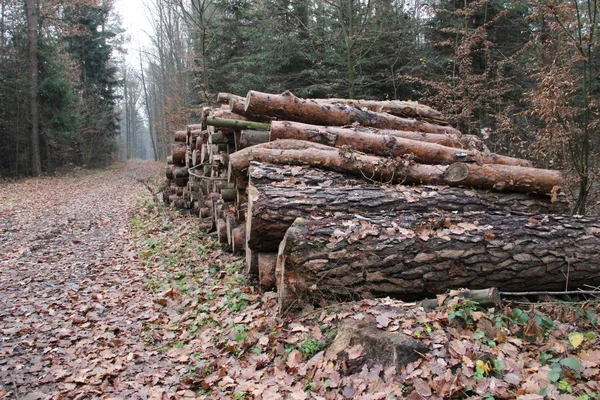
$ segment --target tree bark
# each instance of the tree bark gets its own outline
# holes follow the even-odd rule
[[[229,93],[221,92],[217,94],[217,102],[221,103],[222,104],[227,104],[231,106],[232,101],[237,100],[245,101],[244,97]]]
[[[456,186],[458,185],[503,191],[513,191],[538,193],[550,195],[555,197],[563,183],[562,175],[559,171],[521,167],[498,165],[480,165],[461,163],[456,163],[448,167],[444,173],[444,181],[449,185]]]
[[[330,130],[325,127],[314,127],[310,129],[288,129],[289,123],[285,122],[273,122],[271,130],[271,140],[286,139],[303,140],[340,148],[345,147],[362,152],[381,156],[408,157],[419,163],[441,165],[456,162],[475,162],[481,164],[496,164],[526,166],[532,166],[531,161],[494,154],[489,154],[473,150],[461,150],[451,147],[389,135],[344,129]]]
[[[435,124],[444,125],[448,125],[447,119],[438,111],[428,106],[412,101],[403,101],[395,100],[385,101],[363,100],[345,99],[332,98],[328,99],[312,99],[320,104],[340,104],[363,108],[379,113],[387,113],[396,116],[406,118],[413,118],[419,120],[427,121]]]
[[[226,128],[242,129],[265,130],[269,130],[271,125],[252,121],[246,121],[230,119],[226,119],[214,117],[208,117],[206,120],[206,124],[210,126],[214,126]]]
[[[289,121],[273,121],[271,124],[271,132],[278,137],[282,136],[281,131],[288,131],[287,135],[292,136],[297,139],[309,135],[336,136],[343,135],[351,137],[357,134],[364,133],[384,135],[413,140],[437,144],[460,149],[485,151],[485,147],[483,143],[477,136],[473,135],[434,134],[422,132],[391,130],[360,127],[359,126],[342,128],[332,126],[326,127]]]
[[[479,306],[488,308],[501,306],[501,298],[500,293],[497,288],[486,288],[488,289],[468,290],[469,289],[452,291],[448,294],[444,294],[440,295],[434,299],[425,299],[419,302],[419,305],[427,309],[434,309],[448,303],[451,300],[457,297],[466,299],[477,303]]]
[[[282,185],[286,186],[295,185],[299,187],[316,186],[325,188],[335,186],[344,186],[365,184],[365,180],[355,179],[341,173],[314,168],[307,166],[299,166],[293,167],[274,164],[265,164],[257,162],[251,162],[249,169],[249,177],[254,186],[265,185],[271,185],[275,186]]]
[[[242,130],[239,135],[239,139],[236,143],[237,152],[238,151],[248,147],[258,144],[266,143],[270,141],[270,134],[268,131],[250,130]]]
[[[259,145],[253,146],[232,154],[229,160],[229,179],[236,182],[241,189],[247,182],[247,170],[251,161],[275,164],[304,165],[350,174],[371,181],[390,183],[419,184],[446,184],[452,186],[468,186],[505,191],[529,192],[547,195],[555,195],[562,184],[562,175],[557,171],[515,166],[462,164],[467,166],[468,175],[463,179],[443,174],[449,166],[420,164],[404,160],[399,160],[362,154],[362,153],[333,148],[314,143],[294,140],[279,140]]]
[[[38,88],[39,80],[38,32],[38,13],[36,0],[26,0],[25,4],[26,8],[28,30],[29,52],[29,73],[30,131],[30,150],[31,172],[34,176],[38,176],[42,173],[39,141],[39,131],[40,109]]]
[[[245,110],[252,114],[266,115],[285,120],[289,120],[321,125],[345,126],[357,123],[364,126],[386,129],[391,129],[444,134],[461,134],[458,130],[451,127],[437,125],[417,120],[397,117],[393,115],[362,110],[353,106],[324,104],[320,104],[314,101],[298,98],[288,91],[280,95],[263,93],[255,91],[250,91],[247,96]]]
[[[279,182],[274,184],[253,184],[252,179],[248,188],[247,239],[248,246],[259,252],[272,252],[276,251],[287,230],[296,218],[302,217],[347,214],[377,214],[390,215],[407,210],[419,213],[437,210],[448,212],[499,211],[506,213],[523,213],[534,214],[567,213],[570,208],[563,195],[560,202],[551,203],[549,198],[518,193],[501,193],[442,186],[407,186],[385,187],[348,184],[343,187],[308,186],[288,181]],[[313,170],[313,174],[318,174],[319,170]]]
[[[232,110],[226,110],[220,109],[215,111],[214,111],[210,117],[208,118],[215,118],[233,120],[243,121],[247,121],[247,118],[244,116],[231,111]]]
[[[281,270],[282,278],[277,282],[280,301],[280,311],[284,311],[304,301],[319,302],[359,297],[367,293],[377,296],[392,296],[408,300],[445,292],[450,289],[462,288],[477,289],[495,287],[502,291],[519,290],[569,290],[587,285],[600,286],[600,219],[568,216],[544,216],[534,217],[517,215],[473,213],[456,214],[407,212],[392,216],[342,216],[315,220],[298,218],[287,232],[279,248],[277,268]]]

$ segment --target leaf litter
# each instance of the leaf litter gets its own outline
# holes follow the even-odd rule
[[[599,398],[600,363],[597,302],[524,304],[509,303],[500,310],[480,310],[477,305],[456,297],[436,310],[425,310],[415,304],[385,298],[334,305],[283,318],[277,315],[277,294],[272,292],[260,293],[244,276],[243,259],[234,257],[198,228],[197,219],[154,204],[139,180],[150,178],[157,182],[162,169],[159,163],[132,162],[107,171],[81,172],[66,177],[34,179],[0,185],[0,399],[186,399],[336,399],[453,398],[584,399]],[[417,360],[402,367],[373,365],[348,374],[339,355],[327,351],[341,320],[363,321],[370,315],[377,329],[406,334],[429,348]],[[364,347],[358,343],[345,350],[347,361],[364,359]]]

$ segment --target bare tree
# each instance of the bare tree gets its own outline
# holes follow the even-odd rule
[[[29,80],[30,122],[30,154],[32,174],[38,176],[41,174],[41,164],[39,140],[39,130],[40,108],[38,90],[39,71],[38,48],[38,12],[36,0],[26,0],[25,4],[26,8],[28,29],[29,53]]]

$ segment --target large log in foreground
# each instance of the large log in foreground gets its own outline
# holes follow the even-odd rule
[[[312,128],[296,129],[289,129],[294,126],[289,123],[273,122],[271,130],[271,140],[286,139],[292,139],[303,140],[340,148],[346,147],[366,153],[382,156],[402,157],[409,156],[417,162],[427,164],[447,164],[455,162],[475,162],[479,164],[498,164],[531,167],[531,161],[495,154],[490,154],[474,150],[461,150],[443,145],[400,137],[396,135],[381,134],[347,129],[328,129],[324,127],[312,126]]]
[[[524,216],[476,213],[455,214],[406,212],[393,217],[377,216],[344,216],[319,219],[297,219],[287,233],[279,248],[277,268],[282,277],[277,281],[281,312],[307,301],[319,303],[370,294],[411,299],[442,293],[449,289],[464,287],[471,289],[496,287],[500,290],[552,290],[574,289],[585,285],[600,286],[600,219],[568,216]]]
[[[471,150],[477,150],[484,151],[485,147],[481,139],[474,135],[435,134],[423,132],[405,131],[397,130],[379,129],[355,126],[342,128],[343,127],[330,126],[326,127],[322,126],[290,121],[273,121],[271,124],[271,131],[275,137],[283,138],[283,131],[287,131],[287,135],[292,136],[299,139],[308,135],[333,136],[345,135],[350,136],[362,133],[384,135],[413,140],[437,144],[449,147]]]
[[[366,126],[385,129],[392,129],[433,133],[444,134],[461,134],[458,130],[448,126],[437,125],[414,119],[403,118],[384,113],[378,113],[342,104],[321,104],[316,101],[298,98],[288,91],[280,95],[263,93],[255,91],[249,91],[246,99],[245,112],[252,114],[273,116],[280,119],[296,121],[320,125],[344,126],[356,123]]]
[[[253,165],[250,172],[251,184],[248,188],[248,208],[246,230],[248,247],[261,252],[272,252],[276,251],[287,230],[296,218],[321,215],[356,214],[382,214],[389,215],[405,210],[417,212],[430,212],[435,210],[454,211],[501,211],[507,213],[568,213],[569,206],[563,197],[553,204],[548,197],[531,196],[520,193],[501,193],[441,186],[408,186],[384,187],[355,184],[349,183],[345,186],[306,186],[295,181],[284,181],[271,184],[253,184],[252,176],[257,174],[253,169],[266,170],[269,166]],[[332,174],[313,169],[311,176]]]
[[[449,166],[419,164],[407,160],[379,157],[298,140],[280,140],[250,147],[232,154],[229,159],[229,180],[235,179],[242,188],[247,180],[247,171],[251,161],[275,164],[306,165],[353,175],[377,182],[417,184],[445,184],[453,186],[466,186],[505,191],[528,192],[549,195],[555,193],[562,184],[562,175],[557,171],[515,166],[466,164],[466,174],[444,174],[447,168],[455,169],[453,165]],[[493,175],[493,180],[488,178],[488,174]]]

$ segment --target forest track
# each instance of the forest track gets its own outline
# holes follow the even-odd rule
[[[143,324],[153,313],[153,303],[145,288],[146,272],[137,261],[137,252],[130,238],[129,220],[141,195],[148,192],[142,181],[157,176],[163,168],[159,163],[137,161],[118,165],[108,170],[75,172],[67,176],[33,179],[0,184],[0,398],[28,399],[105,397],[109,392],[125,394],[133,388],[124,383],[123,372],[129,368],[152,368],[142,365],[152,354],[142,341]]]

